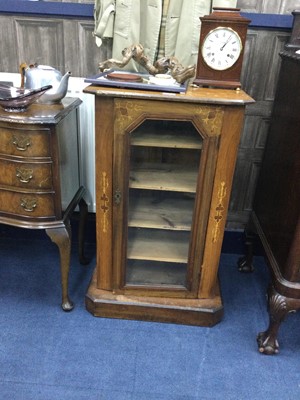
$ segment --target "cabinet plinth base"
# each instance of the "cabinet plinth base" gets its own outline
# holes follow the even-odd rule
[[[212,299],[185,299],[154,297],[150,297],[115,294],[109,291],[102,290],[97,288],[95,280],[93,279],[86,295],[85,303],[88,311],[95,317],[113,318],[146,321],[171,323],[209,327],[215,325],[222,319],[223,313],[223,305],[219,294]]]

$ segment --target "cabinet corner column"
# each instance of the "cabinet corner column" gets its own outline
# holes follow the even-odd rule
[[[95,138],[96,176],[96,212],[98,216],[96,221],[97,239],[97,289],[112,290],[112,271],[111,267],[112,263],[112,205],[112,166],[113,144],[113,127],[114,123],[113,116],[113,100],[109,98],[100,100],[96,95],[95,104],[96,109]]]

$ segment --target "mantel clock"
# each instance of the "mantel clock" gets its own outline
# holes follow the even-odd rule
[[[234,89],[241,87],[240,78],[247,30],[250,20],[241,16],[238,8],[214,8],[211,14],[200,18],[201,22],[201,28],[198,57],[196,76],[194,84],[201,86],[207,86]]]

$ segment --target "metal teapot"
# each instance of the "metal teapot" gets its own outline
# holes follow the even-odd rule
[[[21,83],[21,87],[28,89],[37,89],[46,85],[51,85],[53,88],[49,90],[39,98],[38,102],[43,103],[59,103],[65,96],[67,92],[68,86],[68,82],[71,72],[68,71],[64,76],[57,70],[50,66],[42,65],[32,64],[28,66],[25,62],[20,65]]]

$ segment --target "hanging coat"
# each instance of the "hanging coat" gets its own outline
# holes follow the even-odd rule
[[[102,45],[102,39],[107,38],[113,38],[112,58],[122,59],[122,50],[134,44],[139,43],[143,45],[145,53],[152,63],[154,63],[157,52],[162,19],[162,0],[95,0],[94,14],[95,24],[94,35],[98,46]],[[174,56],[185,66],[196,64],[199,45],[200,27],[200,16],[207,15],[212,11],[212,7],[236,7],[237,0],[163,0],[169,3],[166,17],[165,36],[165,56]],[[138,70],[140,67],[131,61],[126,67],[127,70]]]

